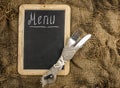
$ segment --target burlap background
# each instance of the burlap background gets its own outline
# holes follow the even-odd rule
[[[58,77],[56,83],[47,86],[44,88],[120,88],[120,1],[118,0],[0,0],[0,88],[41,88],[40,86],[39,79],[40,81],[40,76],[22,76],[18,74],[17,69],[17,48],[18,42],[17,44],[18,36],[18,7],[22,4],[27,3],[31,3],[48,4],[46,3],[55,4],[66,4],[70,5],[72,10],[71,25],[71,33],[77,29],[82,28],[81,30],[84,34],[89,33],[93,35],[91,39],[87,42],[85,46],[81,49],[79,51],[75,56],[71,62],[71,69],[69,75],[68,75],[64,77]]]

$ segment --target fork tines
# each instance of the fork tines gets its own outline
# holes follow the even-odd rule
[[[80,36],[82,32],[80,30],[76,30],[72,35],[71,38],[76,41],[77,41],[77,40]]]

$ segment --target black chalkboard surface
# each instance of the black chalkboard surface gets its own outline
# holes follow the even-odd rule
[[[61,11],[41,10],[35,10],[37,11],[31,10],[25,10],[25,14],[24,35],[24,69],[50,69],[57,61],[61,54],[61,52],[64,46],[64,17],[65,11]]]
[[[23,5],[20,7],[19,22],[19,32],[18,57],[18,70],[20,74],[27,75],[39,75],[43,74],[55,64],[59,58],[61,54],[63,48],[66,41],[67,37],[69,37],[69,27],[68,27],[70,23],[70,11],[69,7],[66,5],[33,5]],[[67,74],[69,70],[69,63],[67,67],[65,64],[65,67],[61,73],[59,74],[63,75]],[[56,6],[56,10],[55,8],[53,9],[54,6]],[[67,17],[68,15],[69,17]],[[61,7],[62,6],[64,7]]]

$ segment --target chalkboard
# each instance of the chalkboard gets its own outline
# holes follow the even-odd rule
[[[18,55],[18,71],[20,74],[27,75],[41,75],[45,73],[48,70],[56,63],[60,56],[63,48],[66,42],[67,38],[69,38],[70,34],[70,10],[69,6],[65,5],[32,5],[27,4],[20,6],[19,17],[19,28]],[[64,68],[59,74],[61,75],[65,75],[68,74],[69,70],[69,63],[67,63]],[[55,7],[57,8],[54,8]]]
[[[31,10],[25,10],[25,22],[24,27],[25,25],[24,36],[24,69],[51,69],[49,68],[53,66],[52,65],[56,63],[61,54],[62,50],[64,46],[64,17],[65,11],[59,11],[41,10],[35,10],[37,11]]]

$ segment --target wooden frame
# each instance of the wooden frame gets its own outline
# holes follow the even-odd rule
[[[41,4],[43,5],[39,4],[24,4],[20,6],[19,11],[19,31],[18,35],[19,33],[18,38],[18,72],[22,75],[42,75],[48,70],[33,70],[35,69],[29,70],[23,69],[23,67],[24,63],[23,65],[24,57],[23,59],[24,54],[23,56],[24,52],[23,54],[24,50],[24,18],[25,14],[24,11],[27,10],[65,10],[65,30],[64,34],[65,32],[64,42],[66,45],[66,41],[70,36],[70,13],[71,11],[69,6],[67,5],[57,4],[59,5],[55,4],[50,4],[52,5],[48,4]],[[58,75],[67,75],[69,72],[70,66],[70,62],[67,62],[65,66],[65,69],[61,71],[60,71]]]

